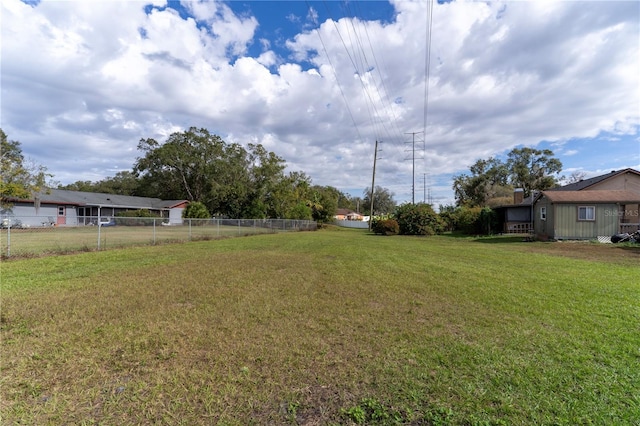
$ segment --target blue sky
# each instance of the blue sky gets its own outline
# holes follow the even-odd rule
[[[130,169],[139,154],[135,148],[142,137],[164,141],[169,134],[193,126],[206,128],[232,143],[260,143],[286,160],[290,171],[304,171],[318,185],[330,185],[356,196],[371,184],[375,140],[381,141],[375,183],[392,190],[397,201],[411,201],[414,175],[416,202],[423,199],[425,174],[433,204],[453,204],[452,176],[464,172],[479,158],[504,157],[514,147],[550,148],[563,163],[565,177],[578,170],[588,177],[627,167],[640,168],[640,3],[633,1],[563,1],[429,2],[422,0],[363,1],[130,1],[40,1],[2,0],[0,20],[2,25],[0,125],[12,140],[21,141],[25,156],[47,167],[56,181],[65,184],[80,180],[96,181]],[[415,170],[412,166],[411,132],[417,132]]]

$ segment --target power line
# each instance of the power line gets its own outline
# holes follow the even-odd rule
[[[409,132],[404,134],[411,134],[412,136],[412,164],[413,162],[412,169],[412,204],[415,204],[415,134],[419,134],[424,132]]]
[[[316,27],[316,32],[322,45],[325,55],[334,74],[335,79],[340,91],[342,97],[344,101],[350,117],[353,123],[357,133],[360,140],[363,140],[362,135],[361,135],[355,119],[352,112],[339,79],[335,68],[327,51],[326,46],[323,40],[318,27]],[[309,10],[312,10],[311,6],[308,1],[306,3]],[[317,26],[317,21],[315,23]]]
[[[354,54],[351,53],[347,44],[341,32],[337,21],[332,17],[331,12],[326,2],[323,2],[332,21],[339,38],[348,57],[351,62],[362,88],[363,93],[365,97],[365,102],[370,120],[376,130],[377,137],[381,136],[377,129],[377,123],[374,117],[379,115],[376,106],[375,102],[374,102],[362,76],[364,70],[359,68],[356,62],[357,56],[354,49]],[[370,102],[366,102],[367,99]]]
[[[430,75],[431,40],[432,36],[433,4],[431,0],[427,4],[427,20],[425,40],[425,67],[424,102],[423,108],[424,112],[423,123],[423,130],[426,136],[426,132],[428,113],[429,85]]]
[[[423,108],[424,112],[423,123],[423,132],[424,136],[423,143],[423,151],[426,159],[426,145],[428,117],[429,95],[430,66],[431,50],[432,29],[433,13],[433,0],[428,0],[427,5],[427,18],[425,46],[425,71],[424,94],[424,104]],[[425,175],[425,189],[426,187],[426,173]],[[425,203],[426,202],[426,195],[425,198]]]
[[[384,93],[384,97],[380,92],[379,84],[375,86],[377,92],[380,100],[381,100],[389,118],[390,118],[391,124],[396,135],[401,135],[402,133],[398,127],[397,122],[397,117],[394,111],[393,104],[383,75],[382,70],[387,68],[381,51],[379,52],[383,67],[380,66],[369,32],[367,25],[361,21],[359,21],[364,28],[364,32],[368,43],[369,49],[375,65],[375,69],[379,77],[380,84]],[[359,3],[355,2],[356,9],[360,10]],[[392,136],[388,131],[388,136]]]
[[[371,69],[379,69],[379,67],[372,67],[367,58],[360,33],[356,28],[355,21],[361,21],[354,16],[349,16],[350,20],[351,28],[353,32],[353,39],[348,25],[345,26],[347,32],[346,36],[350,42],[351,50],[350,50],[340,29],[337,22],[331,15],[331,11],[324,0],[325,7],[333,23],[337,34],[349,59],[354,67],[354,71],[360,82],[366,105],[368,115],[378,139],[384,134],[394,139],[386,124],[387,121],[380,112],[378,106],[379,102],[375,102],[369,87],[372,84],[378,94],[383,109],[388,110],[384,101],[386,99],[380,93],[378,85],[373,80],[367,84],[364,77],[369,73]],[[344,9],[347,15],[351,14],[349,7],[345,2]],[[375,55],[370,38],[369,43],[372,55],[375,60]],[[381,73],[380,75],[381,81],[384,82]],[[401,134],[398,130],[397,135]]]

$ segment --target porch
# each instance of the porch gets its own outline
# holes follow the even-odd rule
[[[503,232],[506,234],[527,234],[532,233],[532,224],[529,222],[507,222],[504,224],[504,228]]]

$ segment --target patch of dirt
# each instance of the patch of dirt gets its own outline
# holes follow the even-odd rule
[[[308,386],[300,391],[303,401],[300,407],[297,411],[295,417],[297,424],[307,426],[323,425],[328,423],[332,420],[332,416],[335,415],[341,405],[341,397],[337,390],[330,386],[313,385],[315,386]]]
[[[640,245],[627,245],[599,244],[591,242],[579,241],[557,241],[559,242],[539,243],[532,243],[522,247],[522,251],[540,253],[577,259],[600,262],[606,262],[630,266],[638,266],[640,263]]]

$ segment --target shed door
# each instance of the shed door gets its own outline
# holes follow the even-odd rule
[[[57,225],[65,225],[66,223],[66,208],[63,206],[58,206]]]

